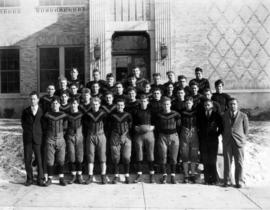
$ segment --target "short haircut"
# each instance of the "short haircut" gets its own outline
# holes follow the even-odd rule
[[[153,73],[152,76],[154,77],[161,76],[161,74],[159,73]]]
[[[109,91],[106,91],[104,94],[104,96],[110,95],[114,96],[113,92]]]
[[[100,85],[98,81],[93,81],[92,85],[90,86],[93,87],[96,83],[100,88]]]
[[[60,96],[65,95],[67,95],[69,98],[69,94],[70,95],[68,90],[63,90],[62,92],[61,90]]]
[[[187,80],[187,77],[183,75],[179,75],[178,78],[178,80],[184,79]]]
[[[203,93],[209,92],[212,93],[211,89],[209,88],[205,88],[203,91]]]
[[[164,96],[162,99],[162,103],[164,103],[168,101],[171,102],[171,98]]]
[[[202,73],[203,72],[202,68],[198,67],[196,67],[195,70],[195,72],[201,72]]]
[[[176,92],[180,91],[184,91],[185,93],[185,89],[181,87],[178,87],[176,90]]]
[[[199,87],[198,83],[194,81],[192,81],[190,85],[190,87],[195,85],[195,86]]]
[[[75,102],[76,101],[79,105],[79,99],[75,97],[73,97],[72,99],[71,97],[70,104],[71,104]]]
[[[120,85],[123,87],[123,84],[121,82],[117,82],[116,81],[115,86]]]
[[[33,91],[31,92],[30,92],[29,96],[32,97],[30,96],[36,95],[38,99],[39,97],[39,95],[37,91]]]
[[[114,77],[113,73],[108,73],[106,76],[106,78],[109,78]]]
[[[140,67],[138,66],[133,66],[132,70],[138,68],[140,71]]]
[[[56,101],[59,103],[60,103],[60,98],[58,96],[54,96],[51,101],[51,104]]]
[[[122,98],[118,98],[116,101],[116,103],[120,103],[121,102],[125,103],[125,100]]]
[[[74,83],[72,83],[71,82],[70,87],[75,86],[77,88],[79,87]]]
[[[97,102],[101,103],[101,99],[98,97],[93,97],[92,100],[92,104],[93,102]]]
[[[88,88],[83,88],[82,91],[83,94],[91,94],[91,90]]]
[[[228,101],[229,104],[231,101],[236,101],[238,104],[238,99],[233,97],[230,97]]]
[[[46,87],[48,88],[49,86],[53,86],[55,89],[55,85],[54,84],[50,84]]]
[[[137,92],[136,88],[132,87],[128,87],[127,92],[130,93],[128,92],[134,91],[136,94]]]
[[[143,87],[146,87],[146,85],[151,85],[149,81],[145,81],[143,84]]]
[[[100,71],[99,70],[95,68],[95,70],[94,68],[92,74],[96,73],[96,72],[100,73]]]
[[[140,96],[140,100],[147,99],[149,99],[149,97],[145,94],[143,94]]]
[[[167,82],[166,85],[167,88],[170,84],[171,85],[174,87],[174,84],[171,82]]]
[[[223,80],[219,79],[220,80],[216,80],[214,84],[215,84],[215,88],[216,87],[221,84],[223,87],[224,85],[224,84]]]
[[[76,67],[72,67],[70,71],[70,72],[74,71],[74,70],[78,72],[78,68]]]
[[[186,98],[186,102],[191,101],[193,103],[194,102],[193,98],[189,96],[189,97]]]
[[[159,87],[155,87],[152,91],[154,92],[159,91],[161,93],[162,92],[160,88]]]
[[[168,71],[167,70],[166,75],[171,74],[169,73],[175,74],[174,71],[170,71],[172,70]]]

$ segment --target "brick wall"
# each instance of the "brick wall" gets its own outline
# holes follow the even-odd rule
[[[0,47],[17,46],[20,50],[20,94],[0,94],[0,103],[4,105],[0,109],[0,116],[3,116],[4,111],[4,107],[9,106],[10,108],[14,107],[16,115],[17,116],[22,107],[26,105],[25,97],[33,90],[38,90],[39,83],[38,62],[38,46],[56,46],[85,45],[85,31],[87,14],[87,5],[78,7],[74,10],[68,10],[68,7],[62,8],[61,13],[60,11],[61,7],[39,7],[37,0],[29,0],[26,2],[21,2],[20,12],[15,14],[0,14]]]

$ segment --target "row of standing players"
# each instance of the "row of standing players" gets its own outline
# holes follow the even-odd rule
[[[115,175],[113,183],[117,183],[119,179],[119,162],[121,156],[124,166],[125,182],[129,184],[129,168],[132,148],[134,152],[134,157],[136,161],[138,174],[135,182],[141,181],[143,156],[147,157],[150,174],[150,183],[154,182],[154,160],[159,163],[162,176],[161,182],[166,183],[167,177],[166,168],[167,158],[170,164],[171,182],[175,184],[175,169],[179,152],[183,164],[184,174],[184,182],[195,182],[195,174],[196,164],[199,160],[199,156],[204,165],[204,172],[205,182],[212,184],[217,182],[216,169],[216,162],[218,142],[218,137],[222,130],[221,115],[227,108],[230,96],[222,92],[224,83],[220,80],[215,83],[216,91],[213,95],[209,87],[209,82],[203,78],[197,78],[198,73],[202,74],[202,70],[195,68],[196,79],[192,80],[188,87],[185,76],[179,76],[177,84],[172,82],[173,72],[168,72],[169,81],[163,85],[157,83],[158,79],[154,79],[154,84],[150,85],[146,80],[137,78],[135,73],[129,76],[125,93],[123,84],[118,82],[110,88],[109,82],[102,81],[94,74],[99,74],[98,70],[93,72],[94,81],[88,82],[87,87],[80,90],[81,86],[76,79],[69,83],[69,89],[66,87],[68,83],[64,77],[60,79],[60,88],[56,93],[53,85],[48,85],[48,94],[42,97],[39,102],[40,106],[44,112],[44,128],[43,165],[44,173],[49,175],[46,185],[50,185],[53,172],[53,166],[56,161],[59,166],[60,183],[65,186],[66,182],[63,178],[63,168],[65,160],[66,149],[73,179],[68,182],[89,183],[93,182],[93,175],[94,161],[96,152],[100,162],[102,183],[106,183],[106,160],[110,156]],[[88,178],[83,182],[82,175],[82,163],[85,156],[88,164]],[[113,75],[109,74],[106,81],[109,81]],[[153,77],[159,77],[159,74],[154,74]],[[143,152],[146,147],[146,156]]]

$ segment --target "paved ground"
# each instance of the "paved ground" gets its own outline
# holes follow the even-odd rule
[[[25,187],[20,183],[0,183],[0,209],[10,210],[11,209],[17,210],[32,209],[77,209],[96,209],[100,210],[105,209],[167,209],[270,209],[270,186],[252,187],[246,187],[241,189],[229,188],[224,188],[217,186],[207,186],[200,184],[175,184],[177,185],[168,184],[164,185],[143,183],[126,185],[121,183],[117,185],[108,184],[104,185],[96,183],[89,185],[79,185],[75,184],[64,187],[60,186],[54,180],[55,184],[47,188],[42,188],[37,186]]]

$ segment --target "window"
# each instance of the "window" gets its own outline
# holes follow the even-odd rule
[[[69,48],[65,48],[65,74],[68,80],[70,80],[70,70],[74,67],[76,67],[78,70],[80,79],[83,81],[84,75],[84,48],[82,47],[67,47]]]
[[[66,6],[75,5],[83,5],[85,4],[85,0],[39,0],[39,5],[42,6],[64,6],[68,5]]]
[[[20,87],[20,78],[19,74],[20,64],[19,53],[19,49],[1,49],[0,52],[0,70],[1,74],[0,75],[1,80],[1,85],[0,87],[1,93],[19,93]]]
[[[59,76],[59,48],[41,48],[40,51],[40,91],[42,92],[46,92],[46,89],[49,84],[54,83],[55,85],[57,84],[57,80]]]
[[[0,0],[0,7],[19,7],[20,5],[20,1],[18,0]]]
[[[40,48],[40,92],[46,92],[46,89],[49,84],[55,84],[57,89],[58,85],[57,81],[60,75],[65,75],[68,80],[70,80],[70,72],[71,68],[76,67],[79,72],[79,77],[83,83],[84,81],[85,70],[84,65],[84,47],[68,47],[60,46],[62,47],[44,48]]]

